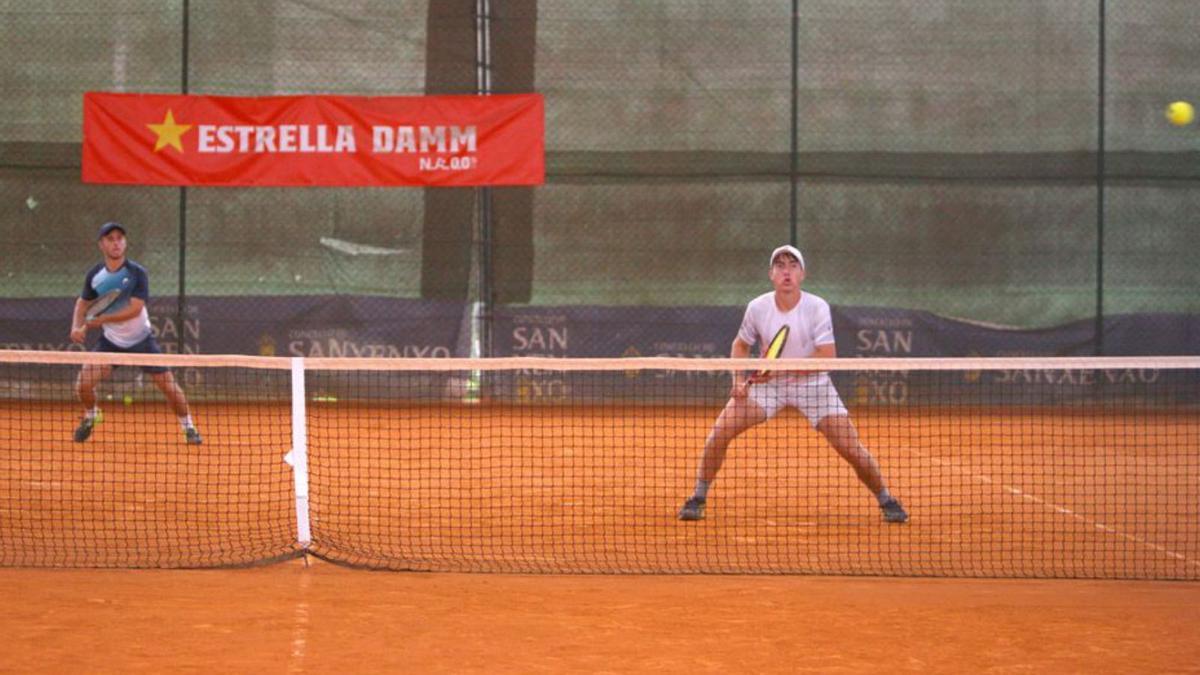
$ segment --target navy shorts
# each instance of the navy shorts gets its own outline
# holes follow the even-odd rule
[[[92,350],[98,352],[132,353],[137,354],[159,354],[163,353],[153,335],[149,335],[142,341],[130,347],[121,347],[113,343],[102,334]],[[145,373],[155,374],[169,372],[169,368],[156,366],[144,366],[140,369]]]

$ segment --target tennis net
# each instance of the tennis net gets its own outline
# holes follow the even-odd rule
[[[222,356],[156,356],[0,351],[0,566],[197,567],[255,564],[309,553],[342,564],[384,569],[537,573],[774,573],[1200,580],[1200,358],[856,359],[772,362],[720,359],[304,359]],[[730,393],[730,370],[764,367],[775,377],[751,388],[756,405],[768,406],[810,380],[791,371],[827,370],[861,442],[910,517],[907,523],[889,523],[851,463],[797,410],[790,408],[732,440],[719,474],[709,487],[703,520],[680,521],[679,511],[694,489],[707,438]],[[74,390],[80,369],[122,364],[97,390],[103,419],[84,443],[72,439],[82,411]],[[203,444],[191,445],[145,365],[168,365],[187,395]]]

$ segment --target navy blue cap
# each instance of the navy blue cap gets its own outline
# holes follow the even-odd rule
[[[97,238],[100,239],[104,237],[113,230],[120,230],[123,234],[127,234],[125,226],[118,222],[114,221],[110,221],[103,224],[99,229],[98,236]]]

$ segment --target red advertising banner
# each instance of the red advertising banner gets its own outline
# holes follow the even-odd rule
[[[195,186],[441,186],[536,185],[544,183],[544,103],[541,94],[470,96],[383,97],[323,96],[230,97],[87,92],[84,97],[82,180],[87,183]]]

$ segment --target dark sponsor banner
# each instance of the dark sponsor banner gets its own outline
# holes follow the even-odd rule
[[[178,318],[174,298],[154,297],[150,306],[153,329],[165,351],[319,357],[379,357],[396,358],[461,356],[465,306],[459,303],[357,296],[208,296],[189,299],[185,316]],[[498,307],[493,314],[494,356],[602,357],[663,356],[709,358],[727,356],[742,317],[743,307]],[[951,319],[925,312],[883,308],[833,307],[833,319],[840,357],[1091,356],[1094,349],[1094,321],[1086,320],[1045,329],[1019,330]],[[1104,353],[1114,356],[1169,355],[1200,355],[1200,316],[1173,314],[1142,314],[1107,317],[1104,323]],[[0,299],[0,349],[81,350],[67,339],[74,298],[37,298],[33,299]]]
[[[1200,382],[1196,372],[1096,368],[1069,370],[1000,370],[947,373],[884,371],[869,371],[835,374],[834,379],[847,403],[859,405],[899,406],[960,404],[965,405],[1039,406],[1105,401],[1110,405],[1160,407],[1200,401]],[[833,308],[835,331],[840,355],[855,357],[1088,357],[1096,354],[1095,320],[1084,320],[1044,329],[1014,329],[946,318],[926,312],[880,308]],[[1200,344],[1193,338],[1200,327],[1200,316],[1159,314],[1108,316],[1104,322],[1103,346],[1106,356],[1200,355]]]
[[[149,309],[154,333],[165,352],[323,357],[446,358],[455,354],[464,308],[463,304],[376,297],[307,296],[214,296],[189,299],[184,317],[178,317],[174,298],[152,298]],[[74,299],[0,299],[0,349],[81,350],[87,347],[70,343],[68,338]],[[100,331],[90,331],[88,345],[94,344]]]
[[[727,357],[745,308],[692,306],[678,308],[561,306],[557,307],[500,308],[495,312],[494,347],[496,356],[608,357],[634,356]],[[1090,356],[1095,354],[1095,322],[1089,319],[1044,329],[1015,329],[947,318],[926,312],[900,309],[857,307],[832,307],[837,348],[841,357],[980,357],[1003,356]],[[1104,349],[1106,355],[1200,355],[1200,316],[1173,314],[1141,314],[1107,317],[1104,323]]]
[[[294,297],[206,297],[190,300],[185,317],[177,318],[173,299],[159,298],[150,304],[153,329],[165,351],[316,357],[442,358],[465,355],[464,304],[372,297],[298,296]],[[743,313],[740,307],[647,308],[643,307],[500,307],[494,314],[493,348],[496,356],[585,357],[667,356],[697,358],[726,357]],[[1152,405],[1200,401],[1198,374],[1190,371],[1140,371],[1099,369],[959,372],[951,374],[866,369],[833,376],[843,397],[852,405],[901,406],[919,404],[1041,405],[1102,399]],[[599,374],[517,371],[485,374],[482,382],[465,373],[421,378],[399,375],[373,380],[373,390],[355,393],[356,381],[320,377],[312,384],[340,396],[459,398],[479,393],[499,399],[547,403],[590,399],[720,403],[729,392],[727,372],[612,372]],[[842,357],[1087,356],[1092,354],[1094,323],[1086,320],[1040,331],[1004,329],[907,310],[834,307],[835,334]],[[1105,321],[1105,348],[1108,355],[1195,355],[1200,353],[1200,316],[1143,314],[1111,317]],[[82,349],[67,340],[72,299],[0,300],[0,348],[51,350]]]
[[[1095,353],[1094,321],[1080,321],[1045,329],[1019,330],[945,318],[928,312],[883,308],[833,307],[833,317],[839,355],[845,357],[977,357],[1004,356],[1087,356]]]
[[[319,357],[445,358],[455,355],[465,308],[464,304],[372,297],[308,296],[279,297],[235,296],[190,298],[184,317],[178,317],[174,298],[153,298],[149,306],[153,332],[165,352]],[[89,331],[87,345],[72,344],[68,338],[74,299],[0,300],[0,349],[83,350],[95,344],[101,331]],[[315,401],[353,397],[379,399],[424,398],[462,395],[465,379],[446,374],[392,375],[367,378],[349,373],[310,373],[308,388]],[[257,372],[252,386],[238,369],[184,368],[176,372],[193,401],[256,398],[287,400],[291,395],[287,371]],[[10,368],[0,375],[0,398],[7,390],[48,400],[73,401],[75,369],[60,367],[26,368],[20,376]],[[106,388],[107,395],[122,391],[138,397],[159,398],[152,385],[142,379],[137,368],[117,369]]]
[[[668,356],[701,358],[726,357],[743,315],[740,307],[639,308],[633,307],[542,307],[498,310],[495,316],[494,348],[497,356],[592,357]],[[947,374],[865,370],[835,375],[835,382],[848,404],[898,406],[918,404],[1045,405],[1086,400],[1122,400],[1151,405],[1197,402],[1200,392],[1197,373],[1113,370],[959,372]],[[834,307],[833,316],[839,356],[852,358],[921,357],[1089,356],[1095,351],[1094,321],[1081,321],[1047,329],[1019,330],[945,318],[926,312],[884,308]],[[620,399],[622,389],[653,401],[656,396],[710,403],[723,401],[728,392],[728,377],[724,372],[700,373],[629,372],[586,378],[559,373],[530,371],[504,380],[504,395],[520,400],[579,400],[589,390]],[[1200,316],[1147,314],[1110,317],[1104,322],[1106,355],[1200,355]],[[664,378],[686,378],[691,386],[680,388],[655,385]]]
[[[662,356],[685,357],[727,357],[733,337],[740,322],[743,309],[735,307],[691,307],[671,308],[641,307],[565,306],[561,307],[500,308],[494,313],[493,348],[496,356],[579,357],[613,357]]]
[[[1145,356],[1172,355],[1186,356],[1191,355],[1200,355],[1200,315],[1152,314],[1115,315],[1105,320],[1105,352],[1112,355]]]
[[[565,307],[499,308],[494,314],[493,348],[496,356],[563,357],[586,358],[658,356],[694,358],[726,357],[744,309],[735,307],[588,307]],[[679,402],[710,403],[719,401],[728,393],[729,379],[726,372],[616,372],[583,374],[533,370],[496,374],[488,384],[490,396],[522,402],[550,403],[583,400],[624,401],[631,398],[646,403],[666,403]],[[681,379],[687,382],[686,388],[678,386]]]

